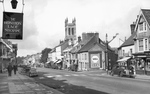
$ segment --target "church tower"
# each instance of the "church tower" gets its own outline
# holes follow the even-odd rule
[[[68,18],[66,18],[65,21],[65,40],[69,40],[73,42],[76,40],[76,20],[75,17],[72,21],[72,23],[68,23]]]

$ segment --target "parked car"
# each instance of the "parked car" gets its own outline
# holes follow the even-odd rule
[[[28,76],[33,77],[34,76],[38,76],[38,75],[37,71],[35,67],[31,67],[28,73]]]
[[[121,77],[124,76],[135,78],[134,69],[130,67],[132,67],[131,65],[128,69],[126,66],[119,65],[115,65],[117,66],[114,66],[110,73],[112,76],[115,75],[117,75]]]

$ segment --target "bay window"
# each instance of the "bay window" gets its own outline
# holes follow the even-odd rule
[[[140,40],[139,41],[139,51],[143,51],[143,39],[142,39]]]
[[[148,48],[148,41],[149,40],[145,39],[145,49],[147,52]]]

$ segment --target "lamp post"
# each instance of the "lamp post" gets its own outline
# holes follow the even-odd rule
[[[109,64],[108,51],[108,47],[109,43],[115,39],[118,34],[119,36],[119,33],[116,33],[115,37],[114,35],[113,37],[109,42],[108,40],[108,36],[106,32],[106,63],[107,75],[108,73],[109,68]]]
[[[11,0],[11,4],[13,9],[16,9],[18,1],[16,0]],[[1,72],[3,72],[3,56],[2,58],[3,54],[3,46],[1,46],[2,54],[1,59],[2,57],[1,68]],[[4,7],[4,0],[0,0],[0,3],[3,3],[3,9]]]

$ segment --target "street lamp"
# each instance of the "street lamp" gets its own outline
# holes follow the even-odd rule
[[[107,38],[108,38],[107,32],[106,35],[106,65],[107,73],[108,75],[109,66],[108,59],[109,61],[108,54],[108,45],[111,41],[115,39],[118,34],[119,36],[119,33],[116,33],[115,37],[114,35],[113,37],[109,42]]]
[[[14,0],[12,0],[11,3],[13,9],[16,9],[18,1]]]
[[[18,1],[16,0],[12,0],[11,3],[13,9],[16,9]],[[3,1],[5,0],[0,0],[1,3],[5,2]]]

